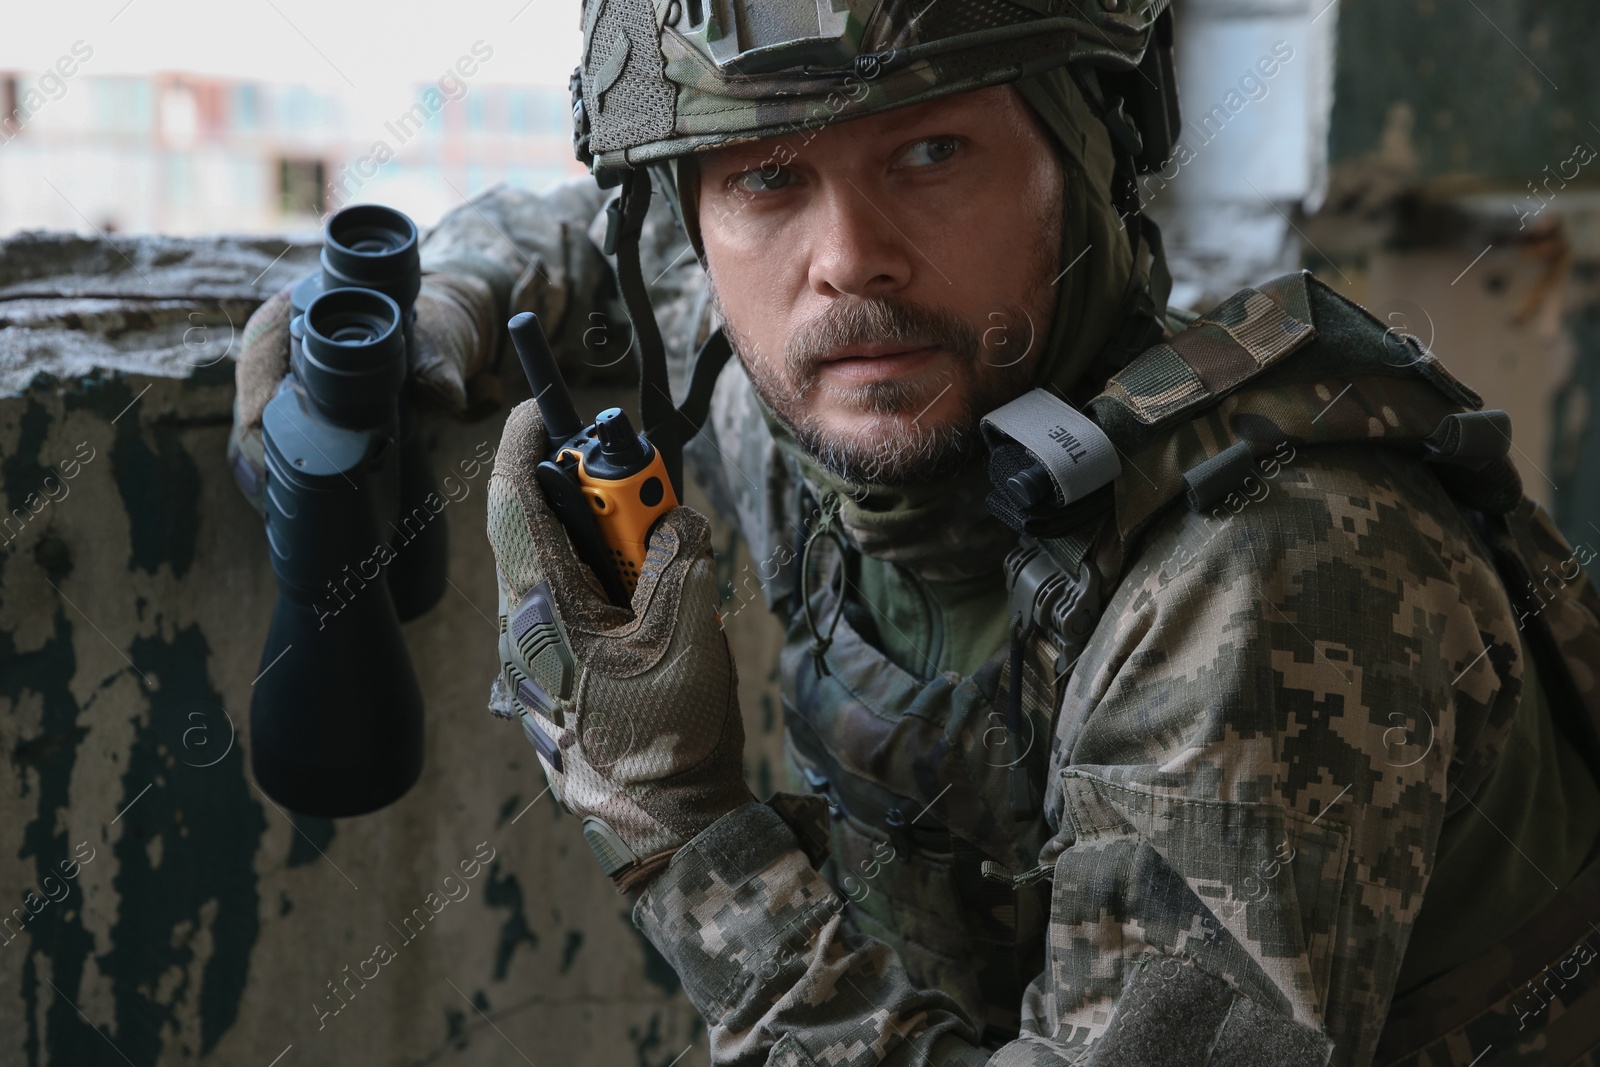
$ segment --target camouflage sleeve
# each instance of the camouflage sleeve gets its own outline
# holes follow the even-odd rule
[[[863,1067],[867,1065],[964,1067],[1003,1062],[974,1047],[975,1034],[953,1001],[943,993],[914,988],[895,954],[881,942],[847,933],[841,922],[842,899],[813,867],[826,853],[826,808],[820,797],[794,798],[779,794],[766,804],[749,804],[730,813],[689,843],[649,885],[636,904],[633,919],[675,968],[689,997],[710,1025],[712,1062],[720,1067]],[[1064,1064],[1057,1059],[1004,1061],[1014,1064]]]
[[[1181,510],[1162,519],[1130,565],[1072,678],[1055,734],[1047,805],[1058,832],[1040,858],[1054,867],[1047,968],[1024,997],[1025,1027],[1088,1064],[1138,1062],[1370,1063],[1431,870],[1447,805],[1455,811],[1490,771],[1517,709],[1522,671],[1516,622],[1498,577],[1467,521],[1424,465],[1379,448],[1323,448],[1289,453],[1249,498],[1236,493],[1209,516]],[[1210,1048],[1210,1056],[1172,1057],[1173,1048]]]
[[[631,331],[615,296],[614,259],[603,254],[607,202],[612,194],[583,176],[538,193],[504,184],[496,185],[447,213],[421,242],[422,265],[425,271],[452,271],[483,279],[494,294],[495,312],[501,322],[522,310],[538,312],[557,354],[567,366],[606,369],[630,357]],[[704,275],[666,200],[654,197],[641,238],[641,262],[677,386],[690,354],[709,332],[711,317]],[[510,348],[502,328],[502,348]]]
[[[501,350],[508,348],[503,322],[512,314],[525,310],[537,312],[558,352],[564,347],[556,342],[571,337],[571,328],[584,324],[586,310],[601,303],[609,282],[604,260],[586,235],[595,215],[604,209],[604,193],[589,179],[580,179],[558,185],[542,195],[504,184],[495,185],[445,214],[423,239],[420,250],[425,272],[450,272],[478,278],[490,287]]]

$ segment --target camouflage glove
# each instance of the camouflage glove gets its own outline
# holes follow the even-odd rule
[[[640,886],[665,865],[674,852],[726,813],[753,800],[742,773],[744,734],[738,703],[736,668],[720,621],[708,521],[694,510],[679,506],[657,522],[629,611],[608,602],[593,574],[576,556],[564,529],[548,507],[533,475],[548,450],[547,435],[532,400],[515,408],[506,423],[488,490],[488,534],[497,563],[502,671],[491,687],[490,707],[500,716],[520,719],[557,798],[582,820],[582,834],[606,873],[624,890]]]
[[[409,376],[421,393],[439,406],[463,418],[479,417],[501,404],[500,380],[485,372],[499,335],[494,297],[487,282],[466,274],[425,273],[415,302],[416,320]],[[258,512],[264,509],[265,466],[261,433],[263,411],[289,372],[290,285],[272,296],[253,313],[245,326],[236,367],[236,395],[227,456],[236,481]]]

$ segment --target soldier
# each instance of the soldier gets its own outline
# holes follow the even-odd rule
[[[540,196],[497,188],[447,217],[425,242],[419,380],[462,410],[511,312],[539,311],[558,351],[577,352],[614,274],[643,351],[646,428],[669,449],[711,408],[689,459],[740,528],[787,634],[781,664],[791,793],[758,803],[743,783],[735,669],[722,632],[705,519],[680,507],[659,522],[629,610],[606,603],[531,476],[549,443],[531,401],[510,413],[491,480],[489,514],[504,631],[490,707],[525,724],[552,786],[709,1023],[716,1064],[1461,1064],[1594,1062],[1600,904],[1596,598],[1574,550],[1527,498],[1506,458],[1509,425],[1424,350],[1303,274],[1242,291],[1196,321],[1168,310],[1159,236],[1139,211],[1134,175],[1171,148],[1165,0],[816,3],[586,0],[577,147],[601,182]],[[247,332],[231,456],[244,475],[259,470],[259,408],[281,375],[282,297],[263,306]],[[663,350],[688,401],[675,412],[655,372]]]

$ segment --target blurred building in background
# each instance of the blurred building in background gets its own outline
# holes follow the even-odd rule
[[[47,96],[32,116],[17,111],[38,78],[26,72],[0,72],[0,235],[31,228],[172,234],[293,232],[319,229],[321,216],[350,202],[377,201],[399,208],[427,227],[454,205],[500,180],[536,189],[584,171],[572,157],[568,93],[555,87],[473,83],[471,77],[418,85],[410,102],[377,104],[353,92],[171,73],[136,76],[79,76],[63,82],[59,98]]]

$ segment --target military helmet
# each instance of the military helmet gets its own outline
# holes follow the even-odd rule
[[[976,88],[1018,80],[1052,67],[1075,65],[1097,68],[1106,87],[1107,123],[1126,123],[1133,155],[1144,170],[1163,162],[1177,131],[1176,94],[1171,72],[1169,0],[584,0],[582,60],[572,79],[576,153],[606,186],[617,182],[617,172],[728,143],[805,130]]]

